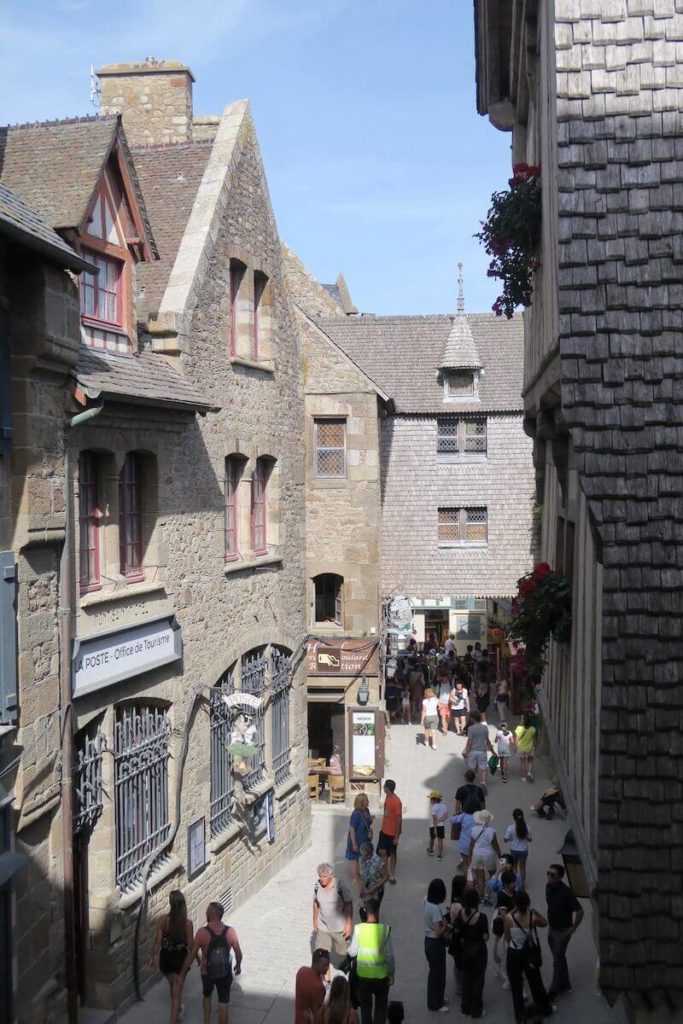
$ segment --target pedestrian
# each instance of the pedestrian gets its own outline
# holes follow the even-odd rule
[[[169,913],[161,918],[156,929],[155,939],[149,960],[149,966],[153,967],[158,953],[158,968],[169,984],[171,1001],[170,1012],[170,1024],[174,1024],[182,1014],[181,1001],[185,976],[183,969],[188,953],[194,943],[194,936],[192,922],[188,917],[185,899],[181,890],[175,889],[169,893]]]
[[[376,901],[370,900],[365,905],[367,920],[355,926],[349,949],[349,955],[356,958],[356,969],[358,981],[358,995],[360,1004],[362,1024],[385,1024],[389,989],[394,982],[395,962],[391,939],[391,929],[389,925],[378,923],[378,907]]]
[[[486,722],[486,717],[490,701],[490,674],[491,664],[488,655],[488,651],[482,651],[478,661],[475,660],[477,678],[476,689],[477,708],[482,716],[482,721]]]
[[[209,903],[206,912],[207,924],[197,930],[191,950],[187,956],[183,969],[183,980],[193,963],[201,954],[200,965],[200,972],[202,980],[204,1024],[209,1024],[211,1014],[212,994],[215,987],[218,1000],[219,1024],[228,1024],[228,1006],[233,975],[241,975],[242,954],[237,934],[234,929],[223,922],[224,906],[216,901]],[[232,965],[232,952],[235,957],[234,972]]]
[[[508,718],[509,699],[509,689],[507,680],[501,677],[496,681],[495,701],[499,719],[501,724]]]
[[[446,736],[449,730],[450,710],[450,700],[451,684],[449,670],[444,666],[437,669],[435,682],[436,688],[436,694],[438,702],[438,711],[440,722],[440,731]]]
[[[488,920],[485,913],[481,912],[479,906],[480,902],[478,892],[473,889],[466,889],[463,899],[463,908],[453,924],[460,936],[461,1006],[462,1014],[477,1019],[483,1017],[483,993],[488,956],[487,945],[489,935]]]
[[[385,699],[385,705],[389,723],[391,723],[395,720],[399,707],[399,685],[394,675],[386,680]]]
[[[513,860],[513,870],[521,875],[523,886],[525,888],[526,874],[526,867],[529,844],[532,840],[531,830],[527,824],[522,809],[517,808],[512,811],[513,822],[506,830],[504,836],[504,842],[508,843]]]
[[[411,720],[411,704],[410,691],[408,685],[405,684],[402,691],[401,703],[403,724],[410,724]]]
[[[555,815],[555,805],[558,804],[561,809],[566,813],[566,806],[560,790],[558,786],[555,784],[547,788],[543,793],[540,799],[529,808],[533,811],[541,818],[552,820]]]
[[[509,762],[511,749],[515,742],[515,738],[508,727],[507,722],[502,721],[494,738],[498,755],[502,781],[506,784],[508,780]]]
[[[438,700],[434,692],[431,688],[426,688],[422,705],[420,723],[424,730],[426,744],[436,751],[436,737],[439,721]]]
[[[364,842],[372,840],[372,828],[373,818],[369,809],[369,799],[366,793],[360,792],[354,798],[354,809],[351,815],[348,830],[345,859],[349,862],[352,880],[360,887],[360,876],[359,867],[360,847]]]
[[[430,805],[429,814],[430,823],[429,828],[429,834],[430,840],[427,849],[428,855],[433,856],[435,843],[436,842],[437,859],[442,861],[443,855],[443,847],[445,832],[445,823],[449,815],[448,807],[443,801],[441,791],[435,790],[429,794]]]
[[[495,873],[497,864],[501,854],[495,830],[493,826],[494,816],[486,809],[475,812],[474,817],[475,824],[471,831],[470,846],[470,856],[473,875],[479,895],[485,905],[489,905],[490,901],[486,896],[486,879]]]
[[[523,887],[521,880],[521,876],[517,873],[513,872],[513,859],[511,854],[506,853],[501,855],[496,872],[486,883],[486,890],[491,899],[491,902],[495,904],[497,895],[502,887],[501,877],[504,872],[509,871],[513,873],[515,880],[515,891],[521,891]]]
[[[457,681],[449,693],[449,701],[451,716],[453,722],[456,735],[464,735],[467,717],[470,709],[469,705],[468,692],[464,687],[461,681]]]
[[[346,978],[339,974],[332,980],[327,1001],[323,1006],[313,1017],[313,1024],[359,1024],[359,1018],[357,1012],[352,1006],[350,986]]]
[[[455,994],[460,996],[462,979],[460,950],[460,933],[453,927],[455,921],[464,907],[464,895],[468,886],[466,875],[457,874],[452,878],[451,895],[451,900],[449,911],[451,926],[451,937],[448,950],[454,961],[454,968]]]
[[[444,646],[444,654],[447,658],[449,656],[451,651],[455,651],[455,634],[450,632]]]
[[[451,817],[451,839],[457,842],[458,849],[461,859],[460,863],[455,869],[467,877],[470,864],[471,832],[476,823],[473,815],[474,811],[479,809],[477,804],[473,801],[465,805],[467,809]]]
[[[312,930],[314,935],[313,944],[315,948],[328,950],[343,958],[347,955],[348,941],[352,933],[353,898],[351,891],[345,882],[335,878],[333,866],[323,861],[317,868],[318,880],[314,887],[312,911]]]
[[[546,896],[549,928],[548,935],[548,942],[553,959],[553,973],[549,994],[552,998],[563,992],[571,991],[571,986],[566,956],[568,944],[583,919],[584,911],[569,887],[563,881],[565,870],[561,864],[551,864],[547,872]]]
[[[459,813],[464,810],[466,804],[472,801],[476,801],[478,805],[475,810],[483,809],[485,806],[486,795],[483,788],[475,783],[476,777],[476,771],[471,768],[467,768],[464,774],[465,782],[456,790],[455,799],[455,814]]]
[[[531,908],[529,895],[524,891],[514,894],[513,909],[506,914],[504,925],[504,935],[507,943],[506,968],[512,996],[516,1024],[522,1024],[526,1019],[526,1014],[523,990],[525,976],[527,981],[533,1001],[538,1011],[544,1016],[550,1016],[553,1012],[553,1007],[542,980],[540,970],[542,958],[536,929],[547,925],[547,919]]]
[[[420,712],[422,701],[424,694],[424,677],[422,668],[418,663],[417,657],[410,657],[408,660],[408,682],[411,698],[412,721],[417,722],[420,718]]]
[[[533,771],[533,763],[535,748],[536,727],[530,721],[531,716],[524,714],[522,723],[515,729],[515,740],[520,762],[520,768],[521,776],[523,781],[534,782]]]
[[[514,907],[514,894],[516,890],[516,876],[510,869],[506,869],[499,875],[500,887],[496,895],[496,913],[492,922],[492,932],[494,936],[493,956],[496,967],[496,975],[502,982],[503,989],[510,989],[506,971],[502,965],[506,958],[506,951],[507,947],[505,939],[504,926],[505,917]],[[503,948],[502,956],[500,951],[501,943]]]
[[[435,879],[430,882],[423,904],[424,931],[425,937],[425,954],[429,965],[427,987],[427,1006],[430,1011],[448,1012],[448,1002],[444,999],[446,980],[446,959],[447,941],[450,941],[450,931],[447,927],[447,916],[443,905],[446,898],[446,888],[442,879]]]
[[[310,1024],[322,1007],[326,996],[326,990],[324,980],[329,971],[330,963],[330,955],[327,949],[318,948],[313,952],[311,966],[302,966],[297,972],[295,984],[295,996],[294,1007],[295,1011],[294,1024]]]
[[[371,899],[377,903],[379,916],[379,910],[384,894],[384,887],[387,880],[387,867],[385,862],[376,854],[372,843],[367,841],[361,845],[361,857],[359,863],[361,882],[361,889],[360,896],[361,900],[365,905]]]
[[[463,756],[470,768],[476,772],[480,772],[482,788],[487,792],[488,770],[488,752],[495,754],[496,752],[490,741],[488,727],[482,720],[481,714],[477,711],[472,711],[470,717],[470,724],[467,730],[467,742],[464,749]]]
[[[386,779],[383,789],[385,796],[383,815],[377,847],[377,854],[386,861],[388,881],[391,885],[396,884],[395,876],[397,856],[397,849],[402,829],[402,802],[395,792],[396,784],[394,780]]]

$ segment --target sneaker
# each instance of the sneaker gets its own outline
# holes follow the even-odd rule
[[[532,774],[530,773],[529,773],[526,778],[526,780],[528,783],[532,783],[534,782],[534,778]]]
[[[440,861],[444,860],[442,855],[438,855],[437,858]]]
[[[388,881],[391,885],[395,885],[397,882],[396,878],[394,877],[390,877],[388,880]]]
[[[503,981],[502,986],[503,990],[510,990],[510,985],[509,981],[506,977]]]
[[[522,782],[527,782],[527,777],[523,776],[522,776],[520,780]]]
[[[502,776],[502,782],[507,784],[508,780],[506,776]]]
[[[177,1021],[182,1021],[184,1015],[185,1007],[183,1003],[181,1003],[177,1016]]]
[[[449,1012],[449,1005],[445,1004],[437,1011],[435,1012],[444,1013]]]
[[[427,848],[426,847],[426,851],[429,856],[433,856],[434,854],[434,853],[433,849]]]

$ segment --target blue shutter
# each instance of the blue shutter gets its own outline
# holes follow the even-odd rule
[[[17,719],[17,628],[16,605],[16,570],[14,553],[10,551],[0,552],[0,725],[14,724]]]
[[[11,397],[11,366],[8,323],[7,313],[0,308],[0,455],[10,450],[12,435]]]

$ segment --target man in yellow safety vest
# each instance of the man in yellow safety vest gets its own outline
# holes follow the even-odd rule
[[[378,922],[378,906],[376,901],[370,899],[365,905],[367,920],[355,926],[348,952],[350,957],[356,957],[356,970],[358,982],[358,997],[360,1005],[362,1024],[385,1024],[389,990],[394,981],[395,961],[391,938],[390,926]]]

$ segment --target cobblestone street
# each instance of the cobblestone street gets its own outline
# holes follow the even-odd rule
[[[310,960],[310,905],[316,865],[324,859],[334,863],[339,877],[349,877],[343,856],[348,809],[323,806],[315,808],[312,846],[228,918],[237,930],[244,954],[243,974],[233,985],[230,1012],[231,1024],[290,1024],[293,1020],[293,984],[297,968]],[[421,1021],[431,1016],[426,1008],[426,964],[422,946],[421,901],[431,877],[442,876],[449,887],[457,857],[452,843],[447,843],[443,864],[426,857],[427,793],[438,786],[450,805],[463,773],[462,752],[464,741],[452,735],[441,737],[436,753],[423,746],[419,727],[397,725],[389,730],[386,776],[395,778],[404,806],[404,825],[396,887],[388,887],[382,909],[384,920],[392,924],[397,963],[396,983],[392,995],[405,1003],[407,1023]],[[591,936],[590,906],[584,901],[586,916],[568,954],[574,992],[562,998],[554,1020],[572,1023],[583,1019],[591,1024],[622,1024],[624,1018],[598,995],[595,977],[596,955]],[[529,860],[529,888],[534,904],[544,913],[545,868],[561,845],[567,826],[560,814],[552,823],[529,817],[534,837]],[[520,782],[514,765],[510,782],[504,786],[497,776],[489,786],[488,808],[493,812],[499,841],[516,805],[527,810],[533,798],[545,788],[547,781],[539,763],[534,785]],[[146,1024],[165,1020],[168,1008],[167,984],[162,980],[149,991],[143,1003],[134,1007],[122,1018],[126,1024]],[[494,1024],[513,1021],[510,995],[495,978],[490,954],[484,1000],[488,1019]],[[198,970],[193,970],[185,987],[185,1024],[198,1024],[202,1019]],[[451,1016],[461,1018],[450,975],[446,994],[451,1001]],[[549,954],[544,944],[544,977],[549,978]]]

